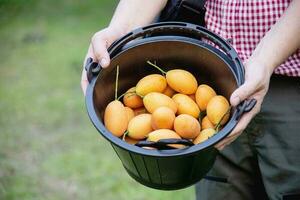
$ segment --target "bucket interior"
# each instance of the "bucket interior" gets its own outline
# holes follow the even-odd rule
[[[207,84],[213,88],[216,92],[216,93],[224,96],[229,100],[231,94],[238,86],[237,80],[233,70],[230,67],[230,61],[224,54],[224,53],[212,47],[205,45],[195,44],[182,41],[156,41],[133,46],[123,50],[111,60],[111,63],[109,67],[101,70],[95,84],[93,99],[95,109],[99,119],[103,122],[104,111],[108,103],[114,100],[116,70],[116,66],[119,65],[119,71],[118,96],[124,93],[130,88],[136,85],[139,80],[145,76],[153,73],[160,74],[158,70],[146,63],[149,60],[156,63],[159,67],[166,71],[177,68],[184,69],[192,73],[196,78],[199,84]]]

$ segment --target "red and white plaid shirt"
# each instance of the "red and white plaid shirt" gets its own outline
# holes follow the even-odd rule
[[[288,6],[291,0],[208,0],[205,5],[206,11],[205,21],[208,29],[218,34],[224,38],[232,40],[232,44],[238,53],[241,59],[244,61],[249,58],[259,42],[281,16]],[[274,74],[280,74],[289,76],[300,77],[300,48],[295,53],[288,58],[285,62],[275,69]]]

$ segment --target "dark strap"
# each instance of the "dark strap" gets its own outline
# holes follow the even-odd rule
[[[184,2],[189,5],[193,8],[198,9],[196,10],[200,10],[204,9],[204,6],[207,0],[181,0]]]
[[[158,20],[159,21],[163,22],[168,21],[176,21],[173,19],[175,19],[177,14],[177,10],[178,10],[181,4],[182,0],[168,0],[166,5],[163,10],[162,10]]]
[[[203,26],[205,25],[204,21],[205,11],[205,7],[204,7],[206,0],[168,0],[167,4],[161,13],[160,18],[159,16],[159,21],[163,22],[168,21],[180,21],[185,22],[192,23]]]

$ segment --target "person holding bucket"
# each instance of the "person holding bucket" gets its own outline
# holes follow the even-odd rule
[[[230,135],[214,146],[220,151],[213,169],[209,172],[207,178],[199,182],[196,187],[197,200],[213,199],[215,200],[227,198],[240,200],[247,199],[300,199],[300,157],[298,153],[300,149],[300,96],[300,11],[300,1],[280,0],[264,0],[260,1],[252,0],[231,0],[227,1],[217,0],[208,0],[205,4],[206,11],[205,18],[206,27],[231,42],[245,64],[245,83],[231,94],[230,102],[233,107],[246,99],[255,98],[257,102],[256,106],[248,113],[244,114]],[[86,58],[91,57],[103,67],[109,66],[110,59],[107,49],[115,40],[134,29],[152,23],[166,5],[166,0],[137,1],[133,0],[121,0],[108,27],[94,34],[91,41]],[[83,68],[81,84],[84,94],[88,83],[85,70]]]

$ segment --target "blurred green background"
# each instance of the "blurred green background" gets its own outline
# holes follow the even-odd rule
[[[97,132],[89,120],[85,110],[84,100],[80,87],[81,66],[92,34],[107,25],[112,15],[117,2],[109,0],[95,0],[91,1],[79,0],[0,0],[0,106],[0,199],[94,199],[155,200],[166,199],[179,200],[183,199],[187,200],[195,198],[193,187],[178,191],[165,192],[147,188],[139,184],[128,176],[110,145]]]

